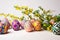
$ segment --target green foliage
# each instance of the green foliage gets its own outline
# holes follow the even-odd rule
[[[24,16],[23,16],[19,18],[20,21],[24,20]]]
[[[36,10],[32,13],[35,15],[33,16],[40,17],[40,15],[39,10]]]
[[[60,20],[60,14],[56,16],[57,20],[58,23]]]
[[[60,21],[60,15],[59,15],[52,17],[54,16],[50,14],[52,13],[51,10],[46,10],[40,6],[38,8],[40,9],[36,10],[31,9],[33,8],[29,8],[26,6],[19,6],[21,7],[17,6],[14,6],[16,9],[17,10],[23,11],[21,12],[26,15],[30,18],[30,20],[33,18],[31,14],[30,16],[31,12],[34,16],[34,17],[39,18],[38,21],[39,19],[42,25],[43,29],[50,30],[52,29],[49,29],[53,26],[49,23],[51,19],[54,19],[55,23],[56,22]],[[22,20],[26,17],[21,17],[23,18],[19,18]],[[46,22],[46,20],[47,20],[47,21]]]

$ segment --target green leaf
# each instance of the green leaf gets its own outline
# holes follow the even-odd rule
[[[39,9],[43,11],[44,9],[40,6],[39,5]]]

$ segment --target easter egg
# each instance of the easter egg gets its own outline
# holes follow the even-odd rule
[[[34,19],[29,20],[31,21],[32,24],[35,20],[36,19]]]
[[[10,28],[10,24],[7,18],[4,18],[2,21],[2,23],[7,25],[8,27],[9,28]]]
[[[2,23],[0,21],[0,35],[2,32]]]
[[[33,31],[33,27],[30,21],[26,21],[24,27],[24,29],[28,32],[32,32]]]
[[[24,26],[26,21],[24,20],[20,22],[21,26],[21,29],[24,29]]]
[[[40,21],[37,20],[32,23],[32,24],[34,28],[34,30],[38,31],[41,30],[41,25]]]
[[[9,32],[8,31],[8,25],[7,25],[4,23],[0,22],[0,34],[5,33]]]
[[[13,30],[18,31],[20,28],[20,24],[18,20],[13,20],[12,25]]]
[[[54,24],[52,28],[52,32],[57,35],[60,35],[60,22],[58,22]]]

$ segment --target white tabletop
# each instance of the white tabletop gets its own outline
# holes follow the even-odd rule
[[[51,32],[47,31],[39,31],[31,32],[27,32],[24,30],[15,31],[12,29],[10,29],[8,34],[3,34],[1,35],[0,33],[0,40],[60,40],[60,35],[55,35]]]

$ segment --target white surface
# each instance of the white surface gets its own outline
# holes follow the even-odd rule
[[[32,8],[37,9],[39,7],[37,6],[42,6],[43,8],[48,9],[55,10],[54,14],[56,14],[60,13],[60,0],[0,0],[0,13],[11,13],[15,14],[19,16],[21,16],[20,13],[21,15],[20,11],[15,10],[14,5],[16,5],[16,4],[20,6],[25,6],[23,5],[28,6]]]
[[[11,33],[0,35],[0,40],[60,40],[60,36],[59,35],[55,35],[52,33],[48,31],[41,31],[29,32],[24,31],[26,30],[15,31],[11,29],[8,31]]]

